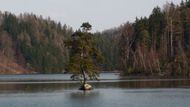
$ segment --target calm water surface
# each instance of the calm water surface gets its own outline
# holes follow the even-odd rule
[[[0,78],[1,82],[0,83],[0,107],[189,107],[190,103],[190,79],[167,79],[161,80],[159,79],[155,80],[151,79],[135,80],[136,79],[130,80],[120,80],[119,76],[113,73],[111,74],[101,74],[101,81],[96,82],[92,81],[91,82],[95,89],[91,91],[87,91],[85,92],[77,90],[79,86],[80,86],[78,82],[69,80],[69,75],[1,75]]]

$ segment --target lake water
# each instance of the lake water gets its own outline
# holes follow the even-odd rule
[[[85,91],[87,92],[77,90],[80,85],[77,81],[70,81],[70,75],[9,75],[0,75],[0,107],[190,107],[190,80],[188,79],[142,79],[140,80],[136,79],[132,79],[128,80],[120,79],[119,75],[113,73],[109,74],[105,74],[101,74],[100,81],[90,81],[94,88],[94,90],[90,91]]]

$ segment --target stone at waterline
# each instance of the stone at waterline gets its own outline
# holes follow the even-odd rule
[[[85,84],[81,86],[80,89],[81,90],[92,90],[93,89],[91,85],[89,84]]]

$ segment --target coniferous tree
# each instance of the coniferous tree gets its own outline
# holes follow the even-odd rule
[[[83,23],[81,27],[82,28],[82,32],[81,30],[76,31],[72,36],[70,40],[66,41],[66,43],[70,50],[70,59],[67,70],[68,70],[75,75],[82,75],[83,79],[82,84],[82,89],[85,89],[84,85],[85,85],[87,80],[87,76],[91,79],[97,79],[99,72],[98,66],[99,62],[100,60],[101,62],[102,57],[98,49],[97,50],[95,46],[93,43],[92,38],[93,34],[88,31],[91,29],[91,25],[88,23]]]

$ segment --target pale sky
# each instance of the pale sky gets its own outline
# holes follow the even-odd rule
[[[111,28],[116,27],[128,21],[133,22],[136,17],[144,16],[148,16],[151,14],[152,10],[155,6],[159,6],[162,7],[167,1],[169,2],[173,1],[175,4],[179,4],[182,0],[0,0],[0,10],[3,11],[8,11],[18,15],[18,14],[27,12],[28,13],[33,13],[37,15],[41,15],[45,18],[49,17],[55,21],[59,21],[63,24],[65,24],[69,25],[75,29],[78,29],[82,23],[83,22],[89,22],[92,24],[94,31],[102,31],[102,30]]]

